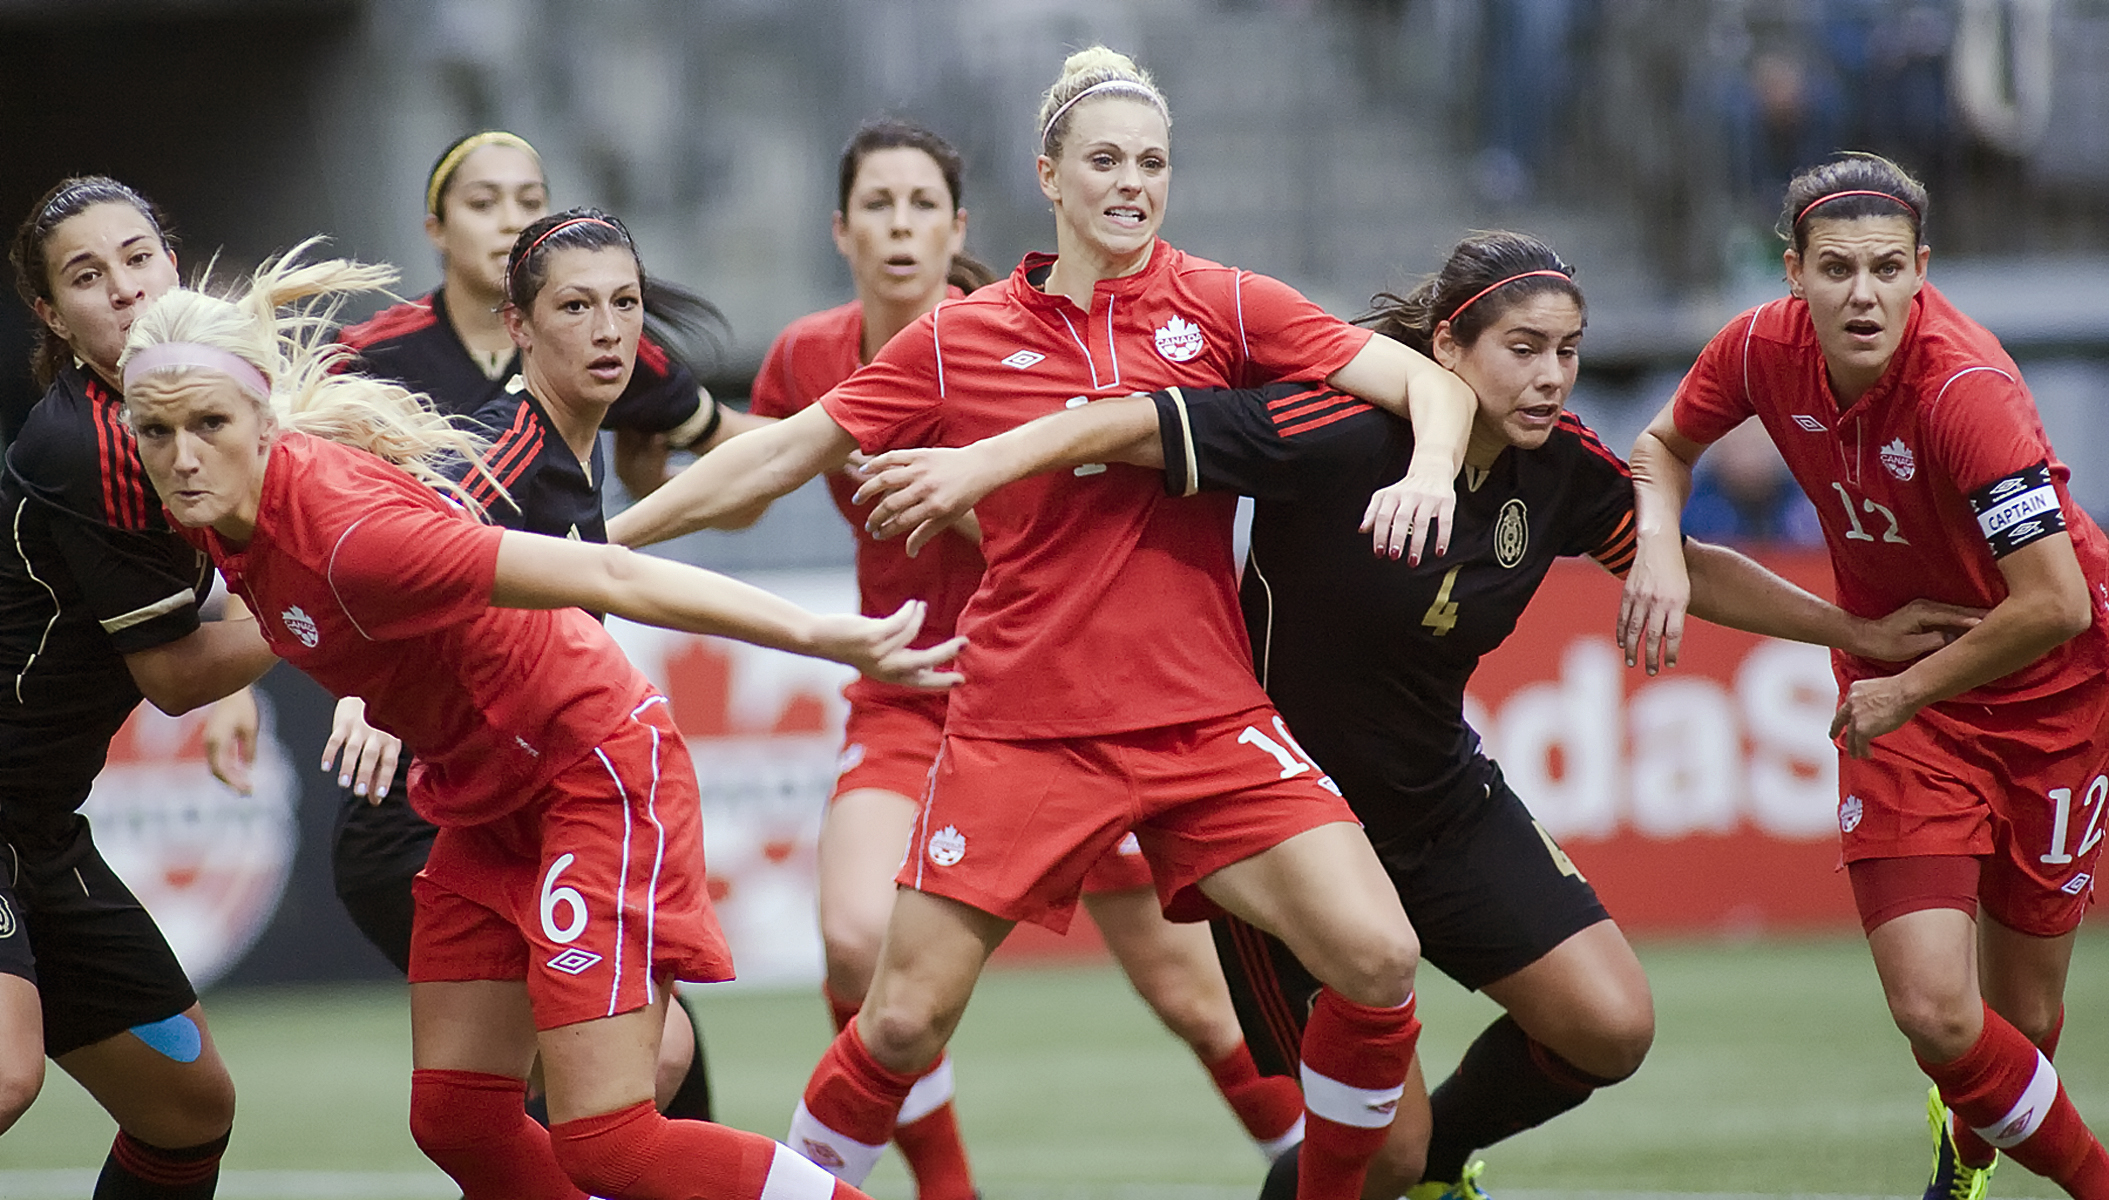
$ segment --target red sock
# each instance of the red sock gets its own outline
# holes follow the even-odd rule
[[[1324,987],[1313,1006],[1301,1044],[1301,1079],[1306,1108],[1306,1133],[1298,1159],[1298,1200],[1359,1200],[1369,1161],[1384,1143],[1401,1094],[1420,1029],[1412,995],[1397,1008],[1369,1008],[1349,1001]]]
[[[2047,1058],[2022,1034],[1987,1006],[1984,1010],[1984,1031],[1974,1046],[1954,1062],[1934,1064],[1919,1060],[1920,1066],[1935,1083],[1947,1105],[1963,1123],[2026,1168],[2053,1180],[2080,1200],[2109,1200],[2109,1156],[2080,1118]]]
[[[869,1173],[893,1132],[898,1114],[918,1076],[895,1072],[878,1063],[865,1047],[856,1022],[851,1022],[834,1040],[818,1065],[793,1116],[788,1143],[798,1152],[844,1180],[860,1184]]]
[[[1247,1044],[1241,1041],[1234,1051],[1215,1062],[1204,1064],[1215,1084],[1252,1139],[1271,1160],[1302,1136],[1303,1097],[1295,1081],[1285,1076],[1263,1076],[1259,1072]]]
[[[573,1180],[593,1194],[611,1200],[757,1200],[766,1193],[772,1200],[869,1200],[862,1193],[766,1137],[715,1124],[665,1118],[647,1101],[615,1112],[561,1123],[549,1130],[556,1157]]]
[[[551,1149],[549,1133],[524,1113],[525,1082],[507,1077],[466,1071],[420,1069],[413,1072],[409,1127],[419,1148],[458,1184],[466,1200],[586,1200],[559,1166]]]
[[[1951,1112],[1949,1125],[1959,1159],[1964,1165],[1980,1169],[1991,1166],[1998,1151],[1965,1123],[1955,1120]],[[2036,1045],[2046,1059],[2053,1060],[2062,1032],[2065,1016],[2062,1006],[2051,1030]]]
[[[823,982],[822,987],[823,995],[828,1005],[833,1024],[838,1033],[848,1026],[861,1007],[861,1001],[850,1001],[842,998]]]
[[[899,1112],[892,1136],[915,1180],[918,1200],[974,1200],[976,1193],[963,1142],[959,1134],[953,1102],[953,1076],[950,1057],[946,1055],[914,1083]]]

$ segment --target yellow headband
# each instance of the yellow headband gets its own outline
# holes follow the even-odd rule
[[[512,146],[524,152],[540,166],[541,161],[537,152],[526,140],[512,133],[496,130],[481,132],[464,139],[449,151],[434,168],[428,179],[426,205],[427,214],[438,216],[441,195],[449,179],[470,154],[483,147],[495,144]]]

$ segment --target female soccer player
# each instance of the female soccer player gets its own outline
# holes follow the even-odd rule
[[[958,645],[908,651],[922,609],[913,601],[888,619],[813,615],[768,594],[709,573],[616,549],[487,526],[467,512],[475,497],[433,469],[441,454],[475,456],[481,447],[400,387],[330,370],[341,351],[298,341],[316,313],[277,317],[282,305],[386,284],[390,272],[343,262],[298,264],[289,257],[267,265],[238,302],[175,288],[137,319],[126,342],[127,411],[149,475],[172,515],[206,551],[283,656],[337,694],[363,696],[375,725],[398,734],[418,759],[410,787],[416,806],[442,830],[419,877],[412,951],[413,1135],[471,1200],[523,1197],[837,1197],[858,1194],[759,1136],[659,1115],[651,1104],[654,1064],[672,980],[728,978],[731,964],[705,894],[695,776],[664,704],[585,609],[832,658],[897,682],[941,685],[955,679],[934,670]],[[520,1112],[526,1071],[539,1050],[552,1123],[546,1132]],[[642,308],[614,306],[624,350],[641,334]]]
[[[979,509],[987,571],[962,617],[971,683],[953,698],[865,1006],[825,1056],[794,1119],[792,1144],[854,1181],[871,1169],[912,1081],[937,1061],[988,954],[1020,919],[1066,928],[1084,874],[1133,830],[1170,916],[1191,920],[1223,907],[1284,936],[1324,982],[1302,1044],[1307,1126],[1300,1170],[1303,1195],[1325,1200],[1355,1197],[1403,1086],[1416,1030],[1410,991],[1417,944],[1378,862],[1330,783],[1298,756],[1252,677],[1233,598],[1230,498],[1168,501],[1144,471],[1090,468],[1006,490]],[[1469,391],[1419,354],[1332,318],[1279,282],[1186,256],[1158,239],[1169,179],[1168,116],[1162,95],[1126,57],[1098,47],[1072,56],[1041,108],[1040,186],[1055,208],[1058,253],[1030,255],[1006,282],[940,305],[888,342],[868,366],[792,418],[726,443],[620,520],[636,531],[739,509],[864,450],[972,440],[1090,398],[1174,384],[1217,386],[1315,373],[1414,416],[1424,434],[1405,493],[1372,522],[1389,551],[1441,546],[1470,409]]]
[[[143,696],[173,715],[218,698],[256,678],[275,661],[252,621],[201,623],[197,607],[210,578],[196,551],[169,531],[122,419],[118,364],[127,331],[145,305],[178,283],[175,259],[159,213],[144,197],[116,180],[95,176],[66,179],[41,197],[17,231],[10,253],[19,292],[44,324],[34,369],[48,390],[10,447],[0,493],[10,533],[0,561],[0,656],[11,684],[0,693],[0,1052],[0,1133],[12,1125],[40,1091],[45,1054],[88,1089],[120,1129],[95,1190],[99,1199],[211,1197],[233,1114],[234,1090],[187,977],[154,922],[96,851],[87,820],[79,814],[113,737]]]
[[[1843,608],[1876,613],[1914,592],[1990,611],[1966,636],[1903,667],[1848,653],[1834,657],[1842,697],[1830,733],[1841,745],[1839,826],[1853,891],[1892,1016],[1935,1088],[1936,1168],[1927,1196],[1977,1196],[1998,1149],[2079,1197],[2109,1197],[2109,1157],[2078,1115],[2050,1062],[2063,1021],[2063,989],[2075,931],[2091,898],[2109,782],[2109,630],[2109,554],[2098,526],[2074,503],[2019,371],[1994,337],[1953,307],[1927,279],[1926,190],[1893,162],[1850,153],[1798,174],[1787,187],[1782,223],[1790,294],[1735,318],[1712,342],[1634,447],[1641,541],[1618,631],[1629,656],[1674,664],[1689,589],[1675,545],[1692,466],[1709,444],[1756,414],[1820,513]]]
[[[767,417],[791,417],[855,372],[892,337],[945,299],[991,282],[985,268],[962,253],[967,213],[958,196],[964,164],[954,147],[921,126],[884,118],[859,128],[840,156],[834,235],[857,286],[856,301],[794,321],[772,344],[755,382],[752,412]],[[827,965],[825,991],[838,1031],[854,1016],[869,984],[895,891],[894,882],[944,726],[945,696],[859,680],[850,684],[844,763],[819,836],[819,908]],[[1292,1084],[1262,1077],[1252,1063],[1204,929],[1165,922],[1150,892],[1151,878],[1138,850],[1125,843],[1086,876],[1082,903],[1146,1001],[1195,1051],[1257,1145],[1271,1157],[1299,1137],[1302,1104]],[[932,603],[921,638],[942,641],[981,579],[983,562],[974,542],[956,531],[936,540],[915,559],[864,534],[862,514],[850,500],[857,484],[840,471],[827,477],[836,505],[856,533],[861,612],[890,612],[902,597],[923,596]],[[924,1200],[966,1199],[973,1191],[951,1104],[950,1058],[943,1058],[913,1090],[894,1135]],[[673,536],[693,526],[660,524],[654,535]]]
[[[1617,574],[1631,562],[1633,492],[1626,467],[1564,406],[1575,379],[1586,312],[1571,269],[1545,244],[1524,234],[1484,233],[1459,243],[1440,272],[1403,299],[1386,295],[1365,322],[1454,370],[1478,395],[1450,553],[1415,566],[1370,554],[1355,527],[1372,490],[1397,477],[1414,453],[1411,428],[1324,385],[1284,383],[1240,391],[1169,391],[1055,415],[958,451],[895,451],[872,462],[866,487],[875,534],[922,536],[999,485],[1058,467],[1109,460],[1163,468],[1168,494],[1233,491],[1258,497],[1242,598],[1259,681],[1362,820],[1432,963],[1508,1011],[1476,1039],[1454,1074],[1427,1098],[1415,1077],[1364,1196],[1480,1197],[1472,1152],[1558,1115],[1637,1069],[1653,1038],[1652,1002],[1639,962],[1591,888],[1508,786],[1463,716],[1465,687],[1480,658],[1504,641],[1558,556],[1588,554]],[[1882,624],[1855,620],[1733,552],[1688,542],[1701,614],[1718,623],[1897,659],[1940,644],[1922,604]],[[1287,1073],[1316,982],[1280,941],[1232,919],[1218,925],[1218,941],[1251,1037],[1272,1069]],[[1262,1196],[1294,1197],[1293,1166],[1282,1160]]]

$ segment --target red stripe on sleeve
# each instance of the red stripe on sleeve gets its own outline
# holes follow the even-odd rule
[[[1560,424],[1575,434],[1583,446],[1618,469],[1621,474],[1630,478],[1630,469],[1620,456],[1608,449],[1594,432],[1571,413],[1563,412],[1558,420]]]
[[[1284,437],[1291,437],[1323,427],[1369,410],[1371,406],[1358,402],[1351,405],[1343,407],[1319,417],[1296,424],[1282,427],[1278,432]]]

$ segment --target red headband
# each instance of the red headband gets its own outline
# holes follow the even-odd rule
[[[1798,226],[1814,208],[1833,200],[1855,196],[1877,197],[1894,202],[1906,209],[1915,220],[1919,219],[1919,213],[1915,206],[1903,199],[1886,192],[1874,190],[1857,189],[1840,191],[1825,195],[1811,202],[1796,216],[1794,224]]]
[[[621,228],[609,221],[598,217],[582,216],[559,222],[534,240],[512,265],[508,272],[507,282],[510,293],[513,278],[520,266],[525,264],[540,245],[550,237],[565,229],[584,224],[600,224],[614,230],[628,241],[627,236]]]
[[[1564,272],[1552,269],[1541,269],[1520,273],[1503,279],[1483,289],[1452,310],[1447,319],[1453,322],[1469,307],[1488,294],[1510,283],[1527,278],[1541,276],[1555,277],[1571,282],[1571,277]]]

